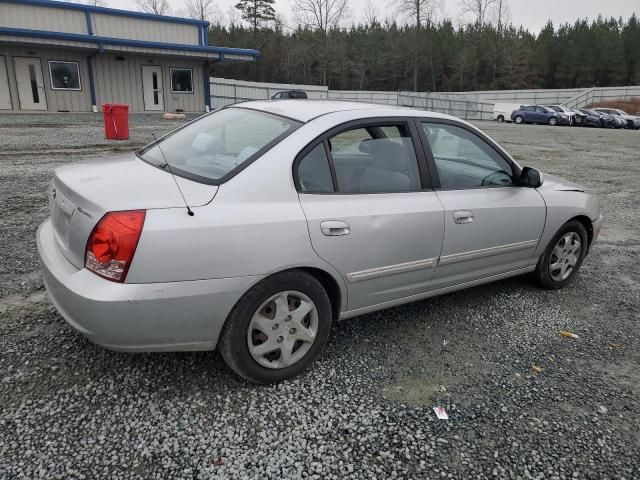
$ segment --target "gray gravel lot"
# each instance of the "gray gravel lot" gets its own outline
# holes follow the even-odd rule
[[[0,478],[172,479],[317,478],[640,478],[640,227],[640,132],[483,123],[479,125],[526,164],[589,186],[600,195],[606,228],[575,281],[563,291],[539,291],[525,278],[516,278],[338,323],[325,351],[314,367],[298,378],[275,386],[259,387],[245,383],[230,373],[217,353],[131,354],[112,352],[92,344],[67,326],[47,299],[38,269],[34,237],[37,225],[47,217],[45,189],[54,168],[68,162],[146,143],[152,131],[162,132],[177,125],[152,116],[132,115],[132,141],[114,144],[103,141],[99,115],[0,115],[0,380]],[[436,405],[446,406],[451,420],[437,421],[431,409]],[[560,337],[562,328],[579,334],[578,340]]]

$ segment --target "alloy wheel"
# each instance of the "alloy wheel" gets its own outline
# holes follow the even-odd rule
[[[558,240],[552,252],[549,264],[549,275],[555,281],[560,282],[566,280],[573,272],[580,258],[582,247],[580,236],[575,232],[569,232]]]
[[[318,311],[312,300],[303,293],[295,291],[283,291],[272,296],[260,305],[252,317],[247,334],[247,340],[249,351],[253,359],[261,365],[267,368],[276,369],[284,368],[294,364],[304,357],[314,343],[318,330]]]

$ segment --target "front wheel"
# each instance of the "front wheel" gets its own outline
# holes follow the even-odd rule
[[[583,224],[575,219],[565,224],[552,239],[544,253],[538,262],[534,275],[540,286],[546,289],[560,289],[569,283],[580,269],[588,248],[588,239],[586,230]]]
[[[550,126],[554,126],[557,125],[557,119],[555,117],[551,117],[548,121],[548,123]]]
[[[516,124],[522,124],[523,122],[523,118],[521,115],[517,115],[514,120]]]
[[[264,384],[277,382],[297,375],[313,362],[321,352],[328,338],[332,321],[331,304],[328,296],[322,285],[312,276],[304,272],[293,270],[277,274],[262,281],[245,294],[231,312],[223,328],[218,345],[224,360],[235,373],[252,382]]]
[[[499,123],[503,123],[505,120],[504,116],[503,115],[499,115],[497,118],[497,120]]]

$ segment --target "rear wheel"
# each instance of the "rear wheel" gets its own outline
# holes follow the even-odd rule
[[[499,123],[503,123],[505,120],[504,116],[503,115],[499,115],[497,118],[497,120]]]
[[[517,115],[514,120],[516,124],[522,124],[524,119],[523,118],[521,115]]]
[[[565,224],[552,239],[543,255],[538,262],[534,275],[538,283],[545,289],[559,289],[568,284],[579,270],[587,252],[588,244],[587,232],[583,224],[575,219]]]
[[[219,349],[228,366],[240,376],[252,382],[266,384],[280,381],[294,376],[302,371],[318,357],[329,336],[332,320],[330,299],[322,286],[312,275],[294,270],[274,275],[257,284],[245,294],[231,312],[222,331],[219,342]]]
[[[548,121],[548,123],[550,126],[554,126],[557,125],[557,119],[555,117],[551,117]]]

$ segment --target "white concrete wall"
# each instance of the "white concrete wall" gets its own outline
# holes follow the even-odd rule
[[[243,101],[269,99],[274,94],[280,91],[287,90],[301,90],[305,91],[310,99],[327,99],[328,87],[324,86],[268,83],[242,81],[238,80],[210,77],[210,84],[212,108],[216,108]]]

